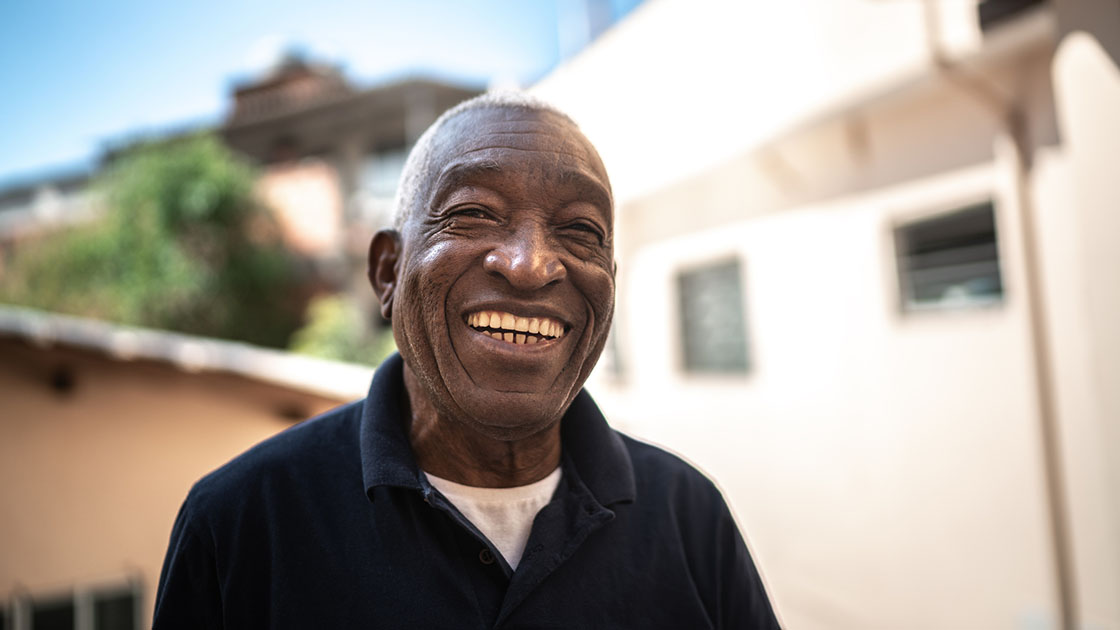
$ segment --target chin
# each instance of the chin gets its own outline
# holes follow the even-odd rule
[[[462,411],[461,417],[468,421],[476,431],[490,438],[505,441],[522,439],[548,430],[559,422],[575,394],[559,399],[555,396],[538,392],[514,392],[482,391],[470,396],[457,397],[456,404]]]

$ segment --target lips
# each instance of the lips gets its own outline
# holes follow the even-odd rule
[[[508,312],[484,310],[470,313],[465,318],[466,324],[476,331],[501,341],[519,345],[532,345],[561,338],[566,334],[567,328],[563,322],[549,316],[536,316],[532,317],[518,316]]]

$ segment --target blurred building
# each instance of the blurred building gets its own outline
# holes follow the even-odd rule
[[[235,88],[232,108],[220,131],[229,146],[263,167],[258,192],[279,218],[286,242],[294,250],[318,262],[323,272],[343,284],[354,279],[345,277],[355,269],[362,278],[355,282],[365,287],[364,272],[370,234],[391,222],[393,199],[406,156],[421,133],[447,108],[478,94],[479,90],[423,79],[411,79],[367,89],[357,89],[335,67],[311,62],[299,57],[287,57],[266,75]]]
[[[176,512],[193,482],[251,445],[307,417],[365,394],[372,369],[221,342],[0,306],[0,479],[0,540],[4,541],[0,562],[0,629],[74,628],[92,630],[131,630],[149,625],[157,582]]]
[[[90,188],[90,174],[83,169],[54,172],[39,177],[13,182],[0,190],[0,279],[4,274],[4,265],[12,251],[22,243],[30,242],[43,233],[90,221],[97,216],[98,208],[95,194]]]
[[[416,77],[366,88],[351,83],[337,67],[289,55],[260,76],[235,87],[228,116],[215,130],[229,146],[261,168],[257,191],[261,200],[276,214],[287,247],[311,261],[318,275],[335,288],[348,288],[363,271],[369,237],[378,228],[389,223],[397,183],[406,155],[420,134],[446,109],[481,92],[476,88]],[[16,182],[0,190],[0,278],[4,261],[18,245],[60,228],[92,220],[97,216],[96,197],[90,189],[90,172],[49,174]],[[157,139],[147,135],[118,142],[100,157],[103,165],[124,154],[132,143]],[[156,136],[164,140],[208,130],[194,126],[170,129]]]
[[[940,0],[800,0],[776,4],[653,0],[532,89],[571,113],[600,150],[615,185],[619,299],[612,342],[591,387],[614,423],[676,449],[713,474],[731,498],[785,625],[796,628],[985,628],[1120,627],[1120,463],[1120,303],[1120,192],[1113,166],[1120,138],[1120,4],[1090,1]]]

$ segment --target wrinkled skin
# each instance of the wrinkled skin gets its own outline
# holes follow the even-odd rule
[[[447,122],[436,141],[427,188],[420,196],[419,207],[399,232],[379,231],[370,247],[370,278],[384,315],[391,318],[395,338],[406,365],[405,378],[412,414],[410,437],[421,468],[442,477],[477,486],[519,486],[544,477],[559,464],[559,420],[589,375],[605,343],[614,306],[613,207],[606,171],[593,148],[572,123],[552,113],[504,107],[466,111]],[[498,312],[556,323],[563,332],[559,337],[541,336],[538,343],[513,343],[492,337],[467,323],[479,312]]]

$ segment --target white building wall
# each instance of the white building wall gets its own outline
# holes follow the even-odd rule
[[[1061,5],[1082,22],[1099,27],[1099,32],[1076,30],[1063,39],[1053,61],[1055,96],[1066,147],[1064,160],[1042,172],[1057,185],[1039,191],[1047,200],[1040,215],[1048,241],[1044,241],[1051,296],[1048,312],[1053,325],[1052,343],[1065,459],[1067,463],[1075,578],[1084,627],[1120,627],[1120,464],[1115,457],[1120,450],[1120,279],[1120,189],[1117,185],[1117,157],[1120,147],[1120,71],[1115,55],[1120,49],[1120,4],[1076,1]]]
[[[831,0],[788,0],[765,3],[728,0],[648,0],[586,50],[534,85],[531,91],[559,105],[575,119],[598,148],[609,170],[620,203],[711,167],[810,118],[863,97],[866,93],[930,67],[923,1]],[[978,48],[980,37],[974,20],[975,0],[937,0],[939,33],[948,50],[958,53]]]
[[[740,519],[785,625],[797,628],[1057,628],[1060,612],[1032,347],[1024,249],[1014,152],[1002,112],[931,66],[920,2],[689,3],[653,0],[534,90],[572,113],[604,155],[618,198],[619,307],[615,319],[623,375],[595,374],[592,389],[616,425],[681,452],[719,480]],[[1049,367],[1055,389],[1073,553],[1075,602],[1082,628],[1120,628],[1120,467],[1108,456],[1120,447],[1120,298],[1114,276],[1120,265],[1120,197],[1111,171],[1119,141],[1120,75],[1106,52],[1054,26],[1092,2],[1064,0],[980,41],[973,2],[935,2],[943,50],[1028,113],[1033,154],[1026,187],[1038,221]],[[997,307],[905,315],[899,310],[892,230],[897,224],[989,198],[995,200],[1005,298]],[[752,369],[743,377],[699,378],[681,372],[675,278],[680,269],[740,257]],[[1081,21],[1108,25],[1106,14]]]
[[[724,486],[767,576],[776,605],[790,627],[849,628],[1019,627],[1055,618],[1045,500],[1021,304],[1012,299],[996,308],[900,317],[895,302],[890,228],[902,210],[1004,195],[1000,174],[989,165],[888,190],[808,207],[648,246],[631,261],[626,299],[642,314],[627,321],[634,369],[623,399],[609,401],[611,415],[644,437],[674,448],[706,469]],[[674,343],[641,343],[679,338],[672,279],[680,268],[730,256],[742,257],[752,366],[750,374],[736,379],[691,378],[678,372]],[[1004,278],[1014,288],[1014,272]]]

